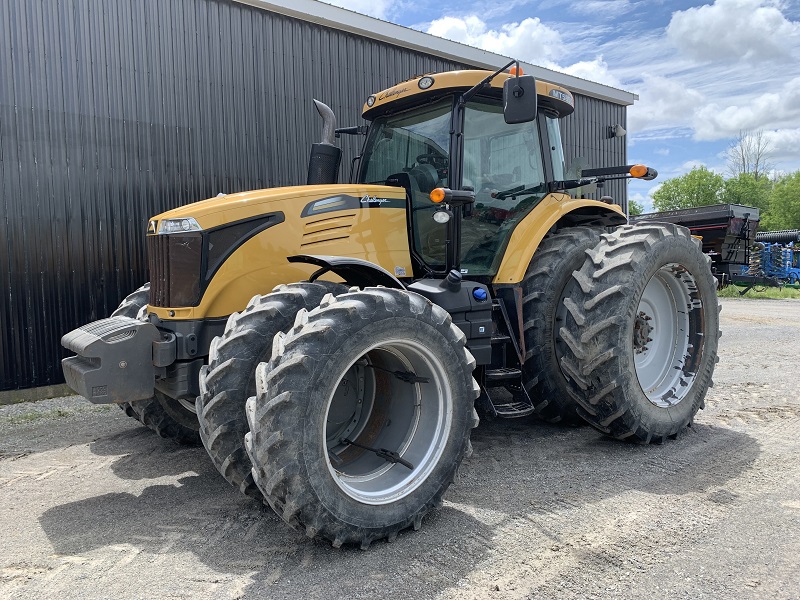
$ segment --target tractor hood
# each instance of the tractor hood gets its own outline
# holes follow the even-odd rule
[[[398,278],[412,274],[407,225],[406,193],[405,188],[362,184],[323,184],[266,189],[225,195],[181,207],[153,217],[148,223],[148,262],[151,279],[149,310],[161,319],[200,319],[222,317],[244,309],[253,295],[267,293],[279,284],[307,279],[318,267],[288,262],[288,257],[303,254],[345,256],[384,265]]]
[[[405,192],[403,188],[376,185],[354,184],[328,184],[319,185],[290,186],[222,195],[167,211],[151,218],[148,225],[148,233],[153,234],[159,231],[162,221],[169,219],[194,219],[201,230],[208,230],[234,222],[277,211],[288,212],[309,216],[335,210],[375,207],[404,207]]]

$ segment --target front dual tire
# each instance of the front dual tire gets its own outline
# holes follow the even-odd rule
[[[478,423],[473,404],[480,390],[472,376],[475,361],[465,347],[465,338],[446,311],[415,294],[394,289],[372,288],[338,296],[328,295],[316,310],[299,312],[293,329],[275,337],[271,359],[256,370],[256,395],[247,401],[246,412],[250,430],[244,441],[253,466],[253,478],[268,504],[290,525],[330,541],[336,547],[349,542],[365,547],[375,540],[394,537],[406,527],[419,528],[424,514],[441,503],[442,496],[453,480],[460,462],[470,452],[469,433]]]

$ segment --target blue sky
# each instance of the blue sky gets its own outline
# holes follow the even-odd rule
[[[650,195],[664,179],[684,174],[697,164],[726,175],[725,152],[741,130],[763,130],[772,150],[771,160],[779,172],[800,170],[800,0],[714,0],[709,2],[612,0],[509,0],[503,4],[470,0],[330,0],[333,4],[412,28],[636,93],[641,99],[628,110],[628,140],[629,162],[642,162],[659,169],[660,177],[654,182],[631,182],[628,196],[651,208]]]

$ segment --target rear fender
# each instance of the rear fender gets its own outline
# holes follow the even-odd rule
[[[620,207],[593,200],[571,199],[567,194],[549,194],[518,224],[512,234],[497,273],[492,283],[496,285],[521,283],[534,253],[547,233],[554,227],[560,227],[584,225],[613,226],[625,224],[627,220]]]

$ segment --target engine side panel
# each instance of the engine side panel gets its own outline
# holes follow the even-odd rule
[[[154,217],[155,222],[167,218],[194,217],[205,230],[268,213],[282,213],[283,221],[244,241],[216,270],[208,283],[197,306],[167,307],[150,305],[148,310],[162,319],[199,319],[224,316],[242,310],[255,294],[268,293],[278,284],[306,279],[318,268],[312,265],[289,262],[286,257],[299,254],[337,255],[361,259],[380,265],[398,277],[410,276],[412,271],[407,230],[405,189],[384,186],[353,185],[328,185],[324,186],[301,186],[237,194],[191,205]]]

